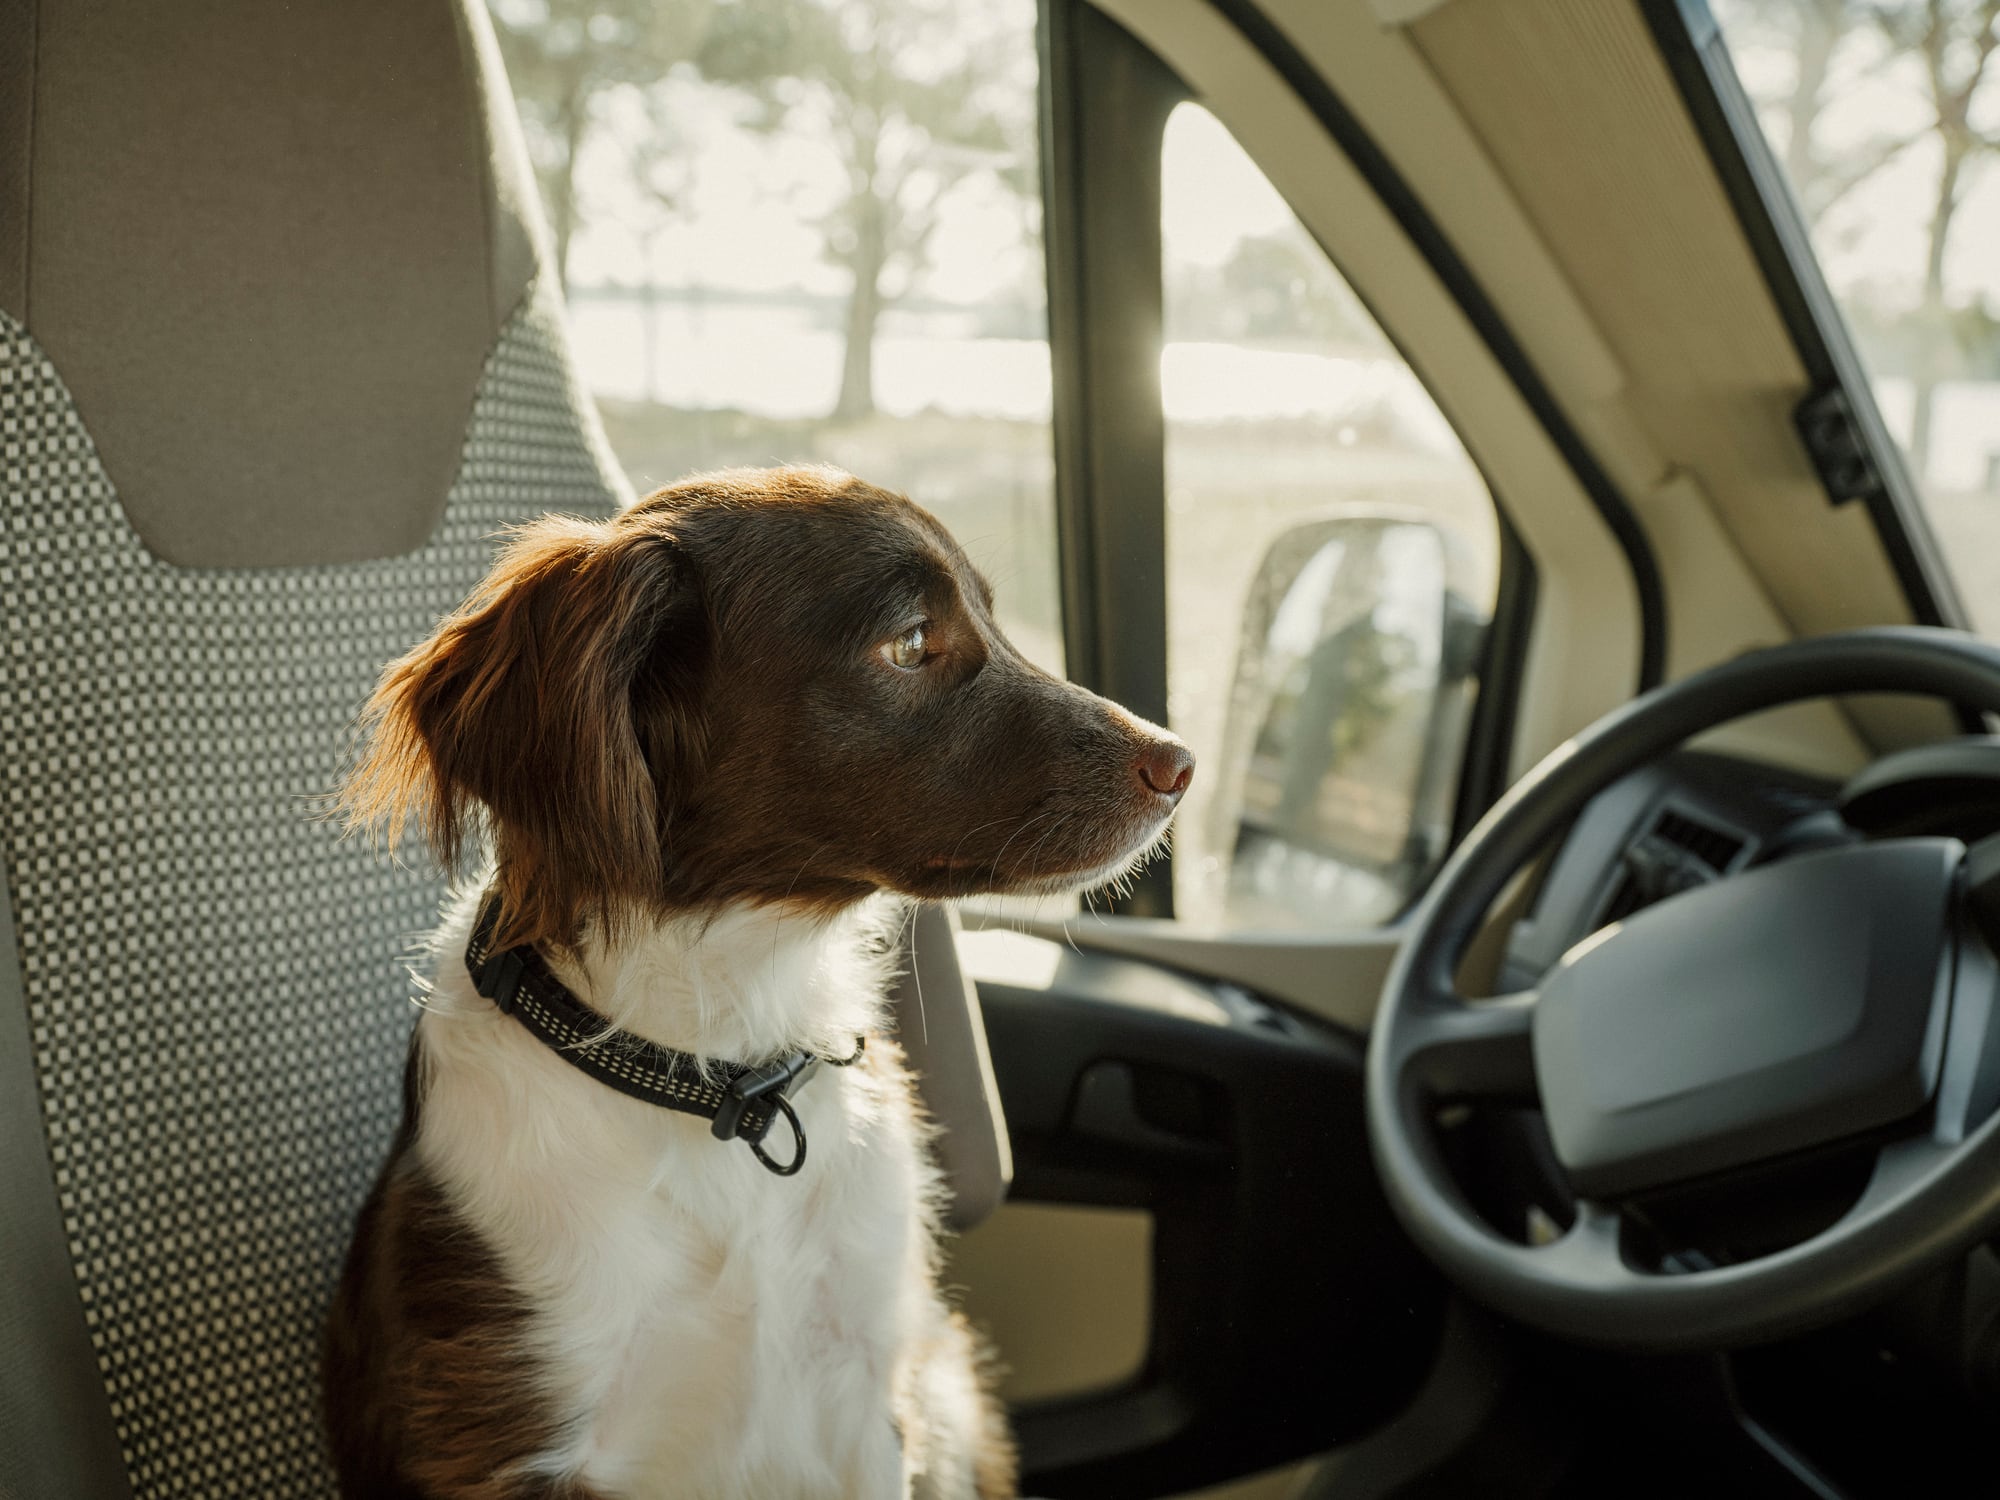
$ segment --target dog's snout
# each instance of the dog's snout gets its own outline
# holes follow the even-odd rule
[[[1194,757],[1185,745],[1176,739],[1163,738],[1150,741],[1140,753],[1137,764],[1139,777],[1152,792],[1178,798],[1190,784],[1194,768]]]

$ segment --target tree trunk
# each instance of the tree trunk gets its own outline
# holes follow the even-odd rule
[[[660,318],[659,289],[651,272],[651,258],[648,254],[647,271],[641,292],[641,313],[644,331],[644,386],[642,399],[647,402],[659,402],[660,371],[659,366],[660,341],[658,324]]]
[[[570,287],[569,251],[577,220],[576,165],[588,124],[588,97],[573,94],[563,110],[562,123],[564,147],[561,163],[549,175],[554,245],[554,267],[566,295]]]
[[[1944,140],[1941,173],[1930,222],[1920,324],[1923,334],[1913,376],[1913,405],[1909,449],[1911,471],[1920,488],[1927,480],[1933,434],[1933,409],[1937,388],[1945,375],[1949,324],[1944,294],[1943,271],[1951,224],[1959,203],[1957,191],[1968,151],[1962,143],[1948,137]]]
[[[838,421],[856,421],[872,415],[875,410],[873,383],[873,340],[882,305],[880,279],[887,257],[884,207],[874,193],[866,193],[854,204],[855,245],[848,259],[853,277],[845,322],[841,384],[831,419]]]
[[[1835,48],[1846,22],[1846,0],[1809,0],[1800,6],[1796,78],[1786,106],[1788,129],[1785,158],[1786,171],[1810,223],[1820,212],[1819,158],[1813,147],[1812,132],[1823,103],[1823,94]]]

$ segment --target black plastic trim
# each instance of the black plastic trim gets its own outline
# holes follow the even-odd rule
[[[1167,721],[1165,431],[1157,381],[1163,312],[1161,250],[1161,140],[1167,116],[1190,92],[1153,52],[1084,0],[1044,0],[1040,13],[1042,145],[1057,510],[1066,659],[1071,678],[1158,723]],[[1172,916],[1171,866],[1162,858],[1129,881],[1129,893],[1107,903],[1118,915]]]
[[[1704,0],[1637,0],[1740,224],[1812,385],[1795,416],[1802,421],[1829,398],[1843,400],[1872,460],[1876,483],[1848,496],[1829,488],[1830,504],[1858,497],[1866,508],[1917,623],[1964,628],[1967,617],[1925,515],[1915,481],[1879,413],[1861,361],[1811,247],[1809,231],[1737,75],[1720,28]]]
[[[1511,763],[1520,697],[1540,582],[1531,556],[1504,510],[1496,503],[1500,543],[1500,569],[1493,613],[1476,676],[1477,693],[1465,745],[1451,835],[1451,847],[1455,847],[1505,791],[1511,780]]]
[[[1458,305],[1525,401],[1617,540],[1632,574],[1642,619],[1638,690],[1647,690],[1663,681],[1666,640],[1666,604],[1656,558],[1642,526],[1626,498],[1580,436],[1495,305],[1428,210],[1372,136],[1334,90],[1277,25],[1250,0],[1210,0],[1216,10],[1228,20],[1290,86],[1372,188]]]

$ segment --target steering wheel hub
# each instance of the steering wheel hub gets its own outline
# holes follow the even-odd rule
[[[1963,846],[1951,839],[1910,839],[1889,844],[1829,850],[1692,891],[1589,938],[1566,956],[1541,986],[1532,1027],[1534,1066],[1555,1153],[1579,1194],[1618,1197],[1783,1155],[1892,1124],[1923,1109],[1935,1090],[1952,978],[1947,922]]]

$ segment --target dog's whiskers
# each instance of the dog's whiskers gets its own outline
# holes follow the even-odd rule
[[[1007,850],[1015,840],[1041,819],[1061,814],[1063,809],[1048,809],[1040,813],[1034,814],[1021,820],[1019,825],[995,855],[991,865],[997,874],[1001,870]]]

